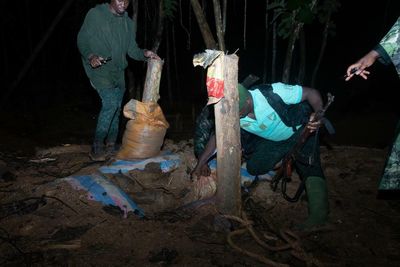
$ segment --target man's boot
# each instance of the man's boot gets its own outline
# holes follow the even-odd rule
[[[89,152],[89,157],[90,157],[92,161],[106,161],[106,157],[105,148],[103,144],[95,142],[92,147],[92,149],[90,153]]]
[[[306,179],[306,190],[308,201],[308,217],[305,222],[298,226],[299,230],[311,230],[325,225],[327,221],[329,210],[328,195],[326,183],[326,180],[323,178],[315,176],[311,176]]]

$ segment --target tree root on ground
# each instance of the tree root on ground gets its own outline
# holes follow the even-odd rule
[[[322,266],[320,262],[302,248],[300,242],[300,238],[293,232],[289,230],[280,230],[279,232],[280,238],[287,243],[282,245],[277,246],[269,245],[259,238],[255,231],[253,227],[253,222],[247,219],[245,212],[242,212],[242,218],[236,216],[230,215],[222,215],[226,218],[240,223],[242,227],[229,233],[227,237],[227,241],[230,246],[241,253],[246,255],[268,265],[268,266],[279,267],[290,266],[286,264],[279,263],[269,259],[262,255],[257,254],[242,248],[237,245],[233,242],[233,237],[238,236],[244,234],[248,232],[260,246],[268,250],[275,252],[289,250],[291,250],[291,255],[300,260],[306,262],[306,266],[310,266],[314,265],[318,266]]]

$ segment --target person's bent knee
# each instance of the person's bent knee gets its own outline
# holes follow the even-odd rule
[[[266,164],[261,164],[254,162],[250,160],[246,163],[246,167],[249,174],[254,176],[264,174],[270,171],[273,167]]]

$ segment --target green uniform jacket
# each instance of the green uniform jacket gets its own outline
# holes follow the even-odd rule
[[[400,16],[392,27],[382,39],[378,45],[374,48],[380,55],[379,61],[387,65],[393,63],[400,78]],[[399,123],[396,132],[396,137],[393,143],[389,156],[386,161],[383,175],[379,184],[379,190],[397,190],[397,195],[400,188],[400,125]]]
[[[125,89],[125,84],[124,71],[128,64],[126,56],[128,54],[131,58],[144,61],[145,59],[143,50],[139,48],[136,42],[133,22],[128,16],[127,11],[121,16],[115,15],[110,11],[108,2],[97,6],[89,10],[77,37],[77,44],[81,54],[84,68],[87,75],[95,88],[102,89],[119,87]],[[111,57],[112,60],[95,69],[90,66],[88,59],[90,54],[94,54],[104,58]]]
[[[383,64],[388,65],[392,63],[395,67],[399,76],[400,76],[400,16],[392,27],[382,39],[380,42],[374,49],[379,53],[380,57],[379,59]]]

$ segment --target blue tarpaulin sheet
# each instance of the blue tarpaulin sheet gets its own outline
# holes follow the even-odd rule
[[[119,208],[123,211],[125,219],[130,211],[141,217],[144,217],[144,212],[125,192],[115,185],[105,177],[101,174],[94,173],[89,175],[82,175],[72,176],[64,178],[67,181],[77,190],[84,190],[88,192],[88,199],[100,202],[106,206],[109,205],[120,207]]]
[[[180,163],[180,159],[179,155],[170,152],[166,152],[159,156],[146,159],[134,160],[126,161],[128,160],[117,160],[111,164],[100,167],[99,170],[103,173],[117,173],[119,172],[126,173],[133,169],[140,170],[144,170],[145,166],[149,163],[160,163],[160,168],[162,172],[169,172],[179,167]]]
[[[97,172],[85,175],[77,175],[64,178],[67,181],[77,190],[83,190],[88,192],[88,199],[100,202],[104,205],[110,205],[119,207],[124,213],[124,217],[127,217],[128,213],[132,212],[141,217],[144,217],[144,212],[124,191],[114,184],[102,174],[117,173],[126,173],[132,170],[143,170],[148,163],[159,163],[162,172],[169,172],[179,167],[180,163],[180,156],[169,151],[163,151],[159,156],[146,159],[134,160],[129,161],[125,160],[116,160],[108,165],[101,166]]]

